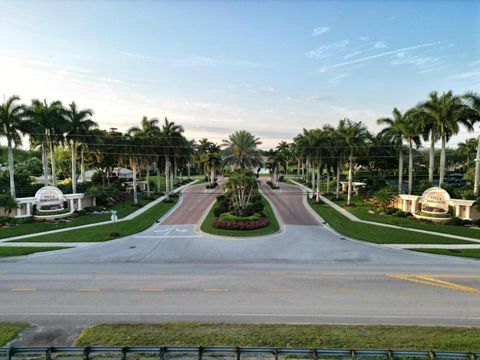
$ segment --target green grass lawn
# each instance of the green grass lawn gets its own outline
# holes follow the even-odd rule
[[[67,249],[70,247],[21,247],[5,246],[1,246],[0,249],[0,257],[4,257],[19,256],[27,255],[39,252],[51,251],[56,250]]]
[[[28,325],[24,323],[15,323],[4,322],[0,323],[0,346],[3,346],[16,337],[21,331],[25,329]]]
[[[441,224],[436,224],[428,222],[424,222],[407,218],[403,218],[391,215],[370,214],[368,211],[371,207],[369,203],[364,203],[362,199],[358,197],[352,197],[355,206],[345,208],[359,218],[363,220],[389,224],[416,229],[431,231],[448,234],[473,238],[480,239],[480,229],[469,228],[461,226],[457,226]],[[334,196],[328,196],[329,199],[340,205],[346,204],[346,200],[336,200]]]
[[[72,227],[93,223],[105,221],[109,221],[111,216],[109,212],[108,214],[96,215],[82,215],[75,218],[71,218],[69,222],[48,223],[46,222],[35,222],[27,224],[21,224],[10,227],[6,227],[0,228],[0,239],[17,236],[31,234],[40,232]],[[118,211],[117,215],[119,219],[124,217],[139,209],[139,207],[133,205],[133,198],[129,198],[124,201],[113,205],[110,209]],[[139,199],[139,203],[142,207],[158,197],[158,195],[152,194],[151,198],[141,197]]]
[[[445,255],[463,257],[471,258],[476,259],[480,259],[480,249],[408,249],[411,250],[426,253],[436,254],[441,255]]]
[[[271,234],[279,231],[279,225],[269,202],[262,195],[262,201],[264,205],[265,213],[266,211],[268,217],[269,223],[266,227],[258,229],[250,230],[241,230],[219,229],[214,227],[213,224],[217,218],[213,212],[214,205],[210,210],[207,216],[203,222],[201,226],[201,230],[206,233],[217,235],[225,236],[238,237],[244,237],[259,236]]]
[[[171,323],[161,324],[99,324],[84,330],[75,343],[76,346],[92,346],[96,345],[111,346],[227,346],[258,347],[311,348],[378,349],[433,350],[456,351],[478,351],[480,334],[480,328],[464,328],[417,326],[357,325],[318,325],[250,324]]]
[[[101,225],[52,234],[33,237],[26,239],[13,240],[12,242],[55,242],[101,242],[116,239],[110,235],[113,231],[113,224],[107,224],[105,225]],[[133,219],[122,222],[118,222],[116,225],[116,230],[120,235],[121,237],[137,233],[146,229],[173,207],[178,199],[178,197],[170,197],[173,199],[173,203],[167,203],[161,202],[148,210],[141,215]]]
[[[440,236],[438,236],[385,227],[355,222],[351,221],[331,207],[325,204],[316,204],[309,202],[311,207],[334,229],[338,232],[354,239],[362,240],[374,243],[385,244],[416,244],[420,243],[425,244],[472,244],[472,242]]]

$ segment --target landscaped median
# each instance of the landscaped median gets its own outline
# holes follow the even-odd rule
[[[96,345],[111,346],[218,346],[303,348],[386,349],[463,351],[478,351],[478,340],[480,336],[480,328],[412,326],[368,325],[300,325],[278,324],[240,324],[210,323],[164,323],[162,324],[99,324],[84,330],[75,343],[76,346],[92,346]]]
[[[274,233],[279,230],[279,226],[272,208],[269,202],[261,193],[259,189],[256,177],[251,171],[243,170],[238,170],[231,173],[228,179],[224,184],[225,193],[216,197],[216,201],[205,218],[200,228],[203,232],[215,235],[234,237],[241,237],[262,236]]]
[[[229,229],[216,227],[215,224],[218,218],[215,214],[215,209],[218,205],[218,199],[210,210],[202,223],[200,230],[209,234],[232,237],[241,237],[262,236],[274,233],[279,231],[279,225],[272,208],[267,199],[263,196],[261,196],[261,201],[264,207],[263,213],[264,212],[266,216],[262,218],[269,222],[266,226],[254,229]]]

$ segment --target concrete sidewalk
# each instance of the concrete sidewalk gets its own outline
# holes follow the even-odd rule
[[[52,234],[69,231],[85,228],[96,226],[104,225],[113,223],[110,221],[102,221],[104,222],[99,222],[73,227],[64,228],[60,229],[41,232],[11,237],[0,239],[0,246],[6,246],[1,243],[9,242],[14,240],[25,239],[33,237]],[[133,212],[127,216],[123,218],[116,221],[117,223],[134,219],[146,211],[155,206],[167,197],[164,195],[153,201],[141,208]],[[185,185],[183,185],[173,190],[173,193],[177,193],[182,191],[187,187],[194,184],[200,180],[195,180]]]
[[[331,207],[350,220],[356,222],[372,225],[385,227],[427,234],[437,236],[468,241],[475,243],[480,243],[480,239],[478,239],[462,236],[450,234],[436,232],[425,230],[409,228],[400,226],[376,222],[371,221],[363,220],[333,202],[320,194],[320,198],[323,202]],[[312,189],[291,179],[288,180],[295,184],[304,190],[307,194],[314,193]],[[407,247],[407,245],[401,244],[401,246]],[[465,248],[469,248],[468,244],[462,244],[468,246]],[[387,246],[389,244],[381,244]],[[428,245],[429,248],[433,245]]]

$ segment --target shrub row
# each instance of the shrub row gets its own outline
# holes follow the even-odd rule
[[[222,221],[237,222],[253,222],[261,219],[261,215],[257,213],[254,214],[250,216],[244,217],[236,216],[228,212],[226,213],[221,214],[218,220]]]
[[[218,228],[224,229],[239,230],[252,230],[261,228],[266,227],[269,223],[270,222],[266,219],[262,218],[262,219],[255,221],[248,222],[228,221],[217,220],[214,222],[214,226]]]

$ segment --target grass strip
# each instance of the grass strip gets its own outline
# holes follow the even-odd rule
[[[4,246],[0,246],[0,257],[4,257],[19,256],[27,255],[39,252],[42,252],[67,249],[71,247],[31,247],[27,246],[23,247]]]
[[[106,224],[86,228],[39,236],[15,240],[11,242],[66,242],[99,242],[112,240],[119,237],[112,237],[113,228],[113,224]],[[161,202],[146,211],[133,219],[117,223],[115,230],[121,237],[126,236],[140,232],[151,226],[157,220],[174,206],[179,197],[170,197],[174,201],[170,203]]]
[[[411,250],[426,253],[436,254],[441,255],[445,255],[463,257],[475,259],[480,259],[480,249],[408,249]]]
[[[28,326],[26,323],[19,323],[3,322],[1,323],[0,324],[0,346],[3,346],[18,336],[18,334]]]
[[[260,347],[322,348],[371,349],[397,349],[416,350],[425,349],[451,351],[478,351],[480,334],[480,328],[429,327],[423,326],[357,325],[312,325],[258,324],[165,323],[161,324],[99,324],[85,329],[74,344],[80,346],[91,346],[95,345],[112,346],[227,346]]]
[[[94,215],[82,215],[74,218],[70,218],[69,222],[65,221],[52,223],[36,221],[31,223],[24,224],[20,224],[10,227],[4,227],[0,229],[0,239],[48,231],[79,226],[94,223],[106,221],[110,220],[111,214],[107,213],[108,214]],[[132,198],[125,199],[125,202],[120,202],[112,206],[111,209],[118,211],[117,216],[120,219],[130,214],[149,203],[157,198],[152,195],[152,199],[139,198],[139,206],[134,206]]]
[[[327,204],[316,204],[309,201],[310,206],[334,229],[338,232],[351,238],[381,244],[473,244],[469,241],[421,233],[404,230],[355,222],[350,220]]]
[[[264,210],[267,216],[269,223],[266,227],[258,229],[250,230],[243,230],[221,229],[214,227],[214,223],[217,218],[213,212],[213,210],[217,203],[212,207],[204,220],[201,226],[201,230],[206,233],[217,235],[235,237],[244,237],[259,236],[268,235],[279,231],[279,225],[272,208],[270,204],[262,194],[262,202],[264,205]]]
[[[371,221],[416,229],[442,233],[473,238],[480,239],[480,230],[466,227],[443,224],[438,224],[411,219],[407,218],[403,218],[391,215],[370,214],[368,211],[372,206],[356,196],[352,197],[355,206],[345,208],[350,212],[362,220]],[[340,200],[336,200],[334,196],[329,196],[328,198],[340,206],[344,205],[346,202],[344,199]]]

